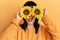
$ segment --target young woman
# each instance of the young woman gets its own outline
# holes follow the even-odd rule
[[[14,18],[10,25],[1,36],[0,39],[1,40],[60,40],[59,30],[57,28],[45,14],[45,12],[43,16],[44,17],[39,18],[39,19],[34,16],[32,16],[33,13],[31,11],[31,16],[30,14],[29,18],[24,18],[20,17],[20,14],[22,13],[18,12],[17,11],[17,15],[16,18]],[[31,10],[34,6],[38,6],[37,5],[36,3],[32,1],[29,1],[25,3],[23,7],[27,6],[31,8]],[[43,23],[42,25],[40,21],[40,19]],[[43,10],[45,11],[44,8]]]

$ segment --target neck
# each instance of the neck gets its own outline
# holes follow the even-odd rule
[[[32,24],[28,24],[27,27],[29,28],[33,28],[34,25]]]

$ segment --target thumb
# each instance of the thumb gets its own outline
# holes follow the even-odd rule
[[[23,19],[19,16],[19,13],[20,15],[19,10],[16,15],[16,17],[19,21]]]

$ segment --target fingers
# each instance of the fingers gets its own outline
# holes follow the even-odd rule
[[[47,28],[51,30],[54,28],[55,30],[55,24],[53,24],[53,23],[49,17],[48,18],[46,14],[47,10],[48,9],[42,9],[44,10],[44,14],[42,18],[42,21],[46,27]]]
[[[17,16],[19,16],[19,10],[17,13]]]
[[[42,15],[46,15],[47,13],[47,8],[42,9],[44,10],[44,14]]]
[[[16,17],[19,21],[23,19],[19,16],[19,10],[16,15]]]
[[[44,24],[41,20],[41,19],[40,17],[38,22],[40,25],[44,25]],[[44,12],[43,16],[46,15],[47,11],[47,8],[42,9],[44,10]]]
[[[21,17],[19,15],[19,13],[20,15],[19,10],[16,15],[17,17]]]

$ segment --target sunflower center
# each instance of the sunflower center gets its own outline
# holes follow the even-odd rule
[[[37,9],[33,12],[37,15],[41,14],[40,13],[40,10],[38,9]]]
[[[29,10],[24,10],[23,14],[24,13],[26,15],[30,14],[29,13]]]

